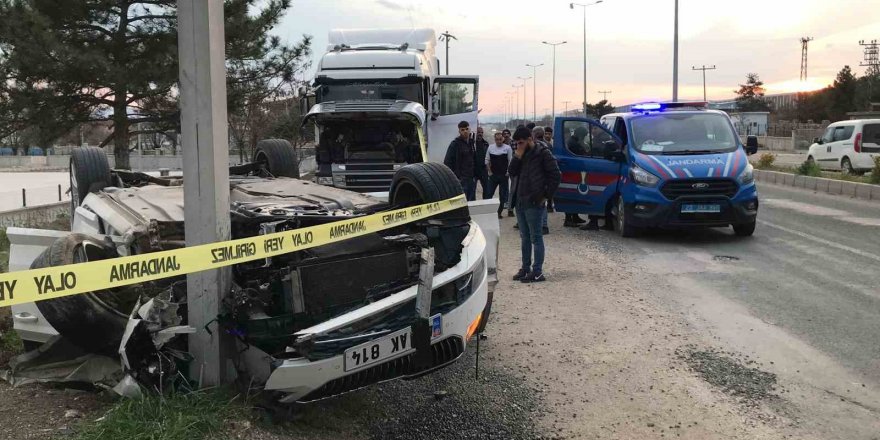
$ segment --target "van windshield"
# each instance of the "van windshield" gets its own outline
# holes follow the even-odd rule
[[[646,154],[680,155],[717,153],[733,151],[737,147],[736,136],[731,125],[726,117],[720,114],[710,113],[671,113],[665,113],[644,115],[631,120],[631,128],[634,147],[639,151]]]

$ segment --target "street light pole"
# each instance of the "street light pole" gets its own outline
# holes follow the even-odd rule
[[[535,65],[530,64],[526,64],[527,67],[533,67],[533,78],[532,76],[533,82],[533,123],[536,118],[536,94],[537,90],[536,83],[537,72],[537,68],[544,65],[543,63]]]
[[[552,116],[555,117],[556,116],[555,109],[555,89],[556,67],[556,46],[568,43],[567,41],[563,41],[555,43],[551,43],[546,41],[542,41],[543,44],[550,45],[553,50],[552,84],[552,102],[551,106],[552,112]]]
[[[567,112],[567,108],[568,104],[572,101],[567,100],[566,101],[562,101],[562,102],[564,105],[564,109],[563,116],[565,116]]]
[[[586,34],[587,23],[586,18],[586,8],[603,2],[603,0],[598,0],[594,2],[586,4],[570,3],[570,9],[574,9],[577,6],[583,8],[583,105],[584,115],[586,115],[587,95],[586,65],[587,67]]]
[[[524,122],[527,115],[527,103],[526,105],[527,97],[527,89],[526,82],[528,79],[532,79],[532,77],[525,77],[527,78],[520,77],[516,77],[519,79],[523,81],[523,114],[522,118]]]
[[[679,46],[678,41],[679,28],[678,11],[679,0],[674,0],[674,8],[675,12],[674,23],[674,38],[673,71],[673,92],[672,101],[678,101],[678,50]]]
[[[458,40],[455,36],[451,34],[447,31],[443,32],[439,38],[440,41],[445,41],[446,61],[446,65],[445,74],[449,76],[449,40]]]
[[[516,117],[515,121],[520,119],[519,116],[519,90],[520,88],[524,88],[524,85],[513,85],[512,87],[516,88],[515,94],[516,92],[516,104],[515,108],[516,112]]]
[[[706,85],[706,70],[715,70],[717,66],[713,65],[710,68],[704,65],[700,68],[696,68],[695,66],[692,66],[692,70],[701,70],[702,72],[703,85],[704,93],[704,102],[708,102],[707,100]]]

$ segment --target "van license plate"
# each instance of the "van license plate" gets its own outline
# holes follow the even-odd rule
[[[344,372],[356,370],[414,351],[412,347],[412,335],[411,328],[408,327],[383,337],[348,349],[344,353]]]
[[[682,204],[681,207],[681,213],[721,213],[721,208],[720,204]]]

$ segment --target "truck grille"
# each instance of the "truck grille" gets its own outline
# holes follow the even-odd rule
[[[329,382],[298,401],[303,402],[313,401],[352,391],[366,386],[404,376],[420,373],[415,366],[414,360],[415,352],[408,355],[368,368]],[[462,338],[453,336],[432,344],[432,362],[429,369],[440,367],[457,359],[464,351],[464,344]]]
[[[733,197],[737,191],[737,185],[732,179],[682,179],[666,182],[661,189],[661,193],[669,200],[675,200],[681,197],[690,196],[720,196]]]
[[[389,190],[394,174],[394,163],[386,162],[347,162],[346,167],[345,181],[347,189],[360,192],[384,192]]]

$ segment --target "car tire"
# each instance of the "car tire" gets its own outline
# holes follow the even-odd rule
[[[808,155],[807,162],[811,165],[815,163],[814,157],[811,154],[809,157]]]
[[[460,181],[451,170],[443,164],[428,162],[407,165],[399,169],[394,175],[389,194],[389,202],[396,207],[403,207],[426,203],[436,202],[462,195],[463,191]],[[467,206],[437,216],[437,218],[450,219],[469,219],[469,214]]]
[[[253,162],[263,164],[267,171],[276,177],[286,177],[299,178],[299,162],[294,148],[287,140],[281,139],[266,139],[258,142],[253,157]]]
[[[755,230],[757,222],[753,221],[748,223],[734,224],[733,227],[734,231],[737,236],[744,237],[752,236]]]
[[[614,212],[613,213],[615,221],[614,227],[618,234],[619,235],[624,238],[633,237],[637,234],[637,228],[631,224],[627,218],[625,206],[622,195],[619,195],[616,200]]]
[[[116,353],[128,320],[128,316],[138,297],[137,291],[132,290],[107,290],[67,296],[36,302],[37,307],[47,320],[63,337],[86,351],[98,353]],[[33,261],[31,269],[54,267],[115,257],[117,253],[102,242],[86,235],[74,233],[56,240]]]
[[[70,196],[71,208],[70,216],[73,220],[75,209],[80,206],[88,194],[99,190],[111,184],[111,175],[109,163],[106,155],[102,149],[97,147],[79,147],[71,150],[69,166]]]

